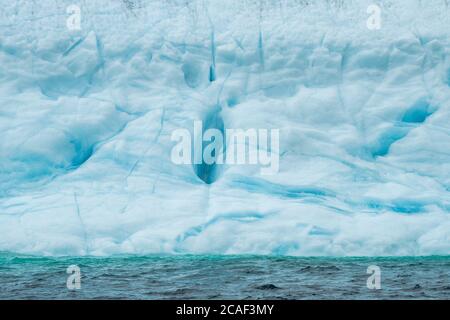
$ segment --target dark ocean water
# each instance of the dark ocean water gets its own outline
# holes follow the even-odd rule
[[[103,258],[84,257],[80,258],[56,258],[25,256],[3,253],[0,257],[0,299],[450,299],[450,257],[364,258],[310,258],[243,256],[122,256]],[[65,272],[70,265],[77,265],[81,271],[81,288],[77,290],[68,290],[66,282],[69,275]],[[379,266],[381,271],[381,290],[367,289],[367,268],[371,265]]]

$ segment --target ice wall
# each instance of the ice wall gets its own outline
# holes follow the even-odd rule
[[[280,0],[264,1],[143,1],[81,1],[1,1],[0,27],[0,251],[56,255],[104,255],[120,253],[195,253],[313,255],[416,255],[450,254],[450,10],[447,0],[420,1],[377,1],[381,11],[381,29],[367,29],[369,1]],[[280,173],[263,177],[255,166],[221,166],[213,179],[201,179],[211,168],[174,164],[170,157],[173,130],[192,127],[195,120],[209,121],[212,126],[227,128],[263,128],[280,130]],[[77,5],[81,10],[80,30],[71,30],[67,25],[69,5]]]

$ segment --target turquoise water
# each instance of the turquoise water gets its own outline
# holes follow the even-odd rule
[[[450,298],[450,257],[354,258],[307,258],[285,257],[243,256],[119,256],[103,258],[91,257],[40,257],[1,253],[0,258],[0,299],[446,299]],[[371,265],[379,266],[381,271],[381,290],[371,290],[367,288],[367,268]],[[71,265],[77,265],[81,272],[81,288],[77,290],[69,290],[66,285],[68,275],[65,270]]]

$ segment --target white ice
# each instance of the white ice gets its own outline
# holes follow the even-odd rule
[[[222,1],[140,0],[1,1],[0,32],[0,251],[47,255],[92,255],[170,253],[316,255],[350,256],[450,254],[450,4],[445,0],[380,0],[381,30],[367,29],[369,1],[335,0],[232,0]],[[255,128],[280,129],[280,172],[274,176],[262,176],[255,166],[220,166],[217,178],[209,184],[203,182],[192,165],[176,165],[170,160],[172,130],[192,127],[195,120],[203,120],[216,109],[225,128]],[[81,30],[68,30],[66,8],[73,3],[81,8]]]

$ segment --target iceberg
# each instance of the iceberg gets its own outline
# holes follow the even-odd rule
[[[162,0],[32,1],[2,1],[0,34],[0,251],[57,256],[132,254],[252,254],[306,256],[409,256],[450,254],[450,8],[447,0],[379,0],[374,11],[372,1],[332,0],[228,0]],[[279,171],[273,175],[262,175],[259,166],[246,165],[175,163],[170,157],[176,142],[170,138],[177,129],[191,129],[196,121],[202,121],[206,128],[224,133],[229,128],[279,130]],[[192,152],[202,151],[202,142]]]

